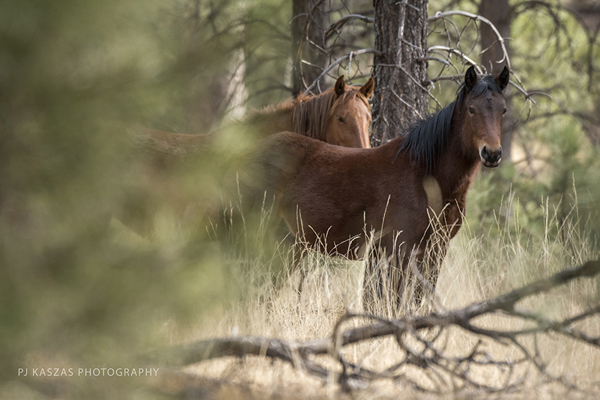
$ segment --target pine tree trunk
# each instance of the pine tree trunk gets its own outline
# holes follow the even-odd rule
[[[425,57],[427,49],[427,16],[428,0],[412,0],[406,1],[374,0],[375,16],[375,48],[384,54],[374,57],[373,74],[376,88],[373,98],[373,122],[372,145],[377,146],[403,133],[415,121],[427,115],[427,94],[422,85],[427,77],[427,63],[418,60]]]
[[[304,92],[309,85],[321,74],[327,63],[327,55],[318,48],[324,48],[324,32],[328,27],[330,19],[328,10],[325,8],[328,2],[321,0],[293,0],[293,15],[291,24],[292,38],[292,56],[293,62],[292,85],[292,92],[294,97],[296,97]],[[320,89],[324,89],[322,79],[316,89],[317,94]],[[301,63],[303,59],[306,63]]]

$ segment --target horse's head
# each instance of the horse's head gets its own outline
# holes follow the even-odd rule
[[[482,163],[486,167],[493,168],[498,166],[502,157],[501,137],[503,128],[503,119],[506,112],[506,103],[502,93],[509,82],[509,72],[506,66],[497,77],[487,76],[479,79],[472,65],[467,71],[465,75],[462,103],[456,105],[461,107],[460,111],[464,116],[463,133],[464,131],[466,149],[477,149]]]
[[[326,131],[326,142],[333,144],[347,147],[364,148],[370,148],[369,131],[369,127],[371,120],[371,111],[368,103],[368,99],[372,94],[374,86],[374,81],[371,77],[368,82],[361,87],[347,86],[344,81],[344,77],[342,75],[336,82],[334,89],[334,94],[335,100],[328,117]]]

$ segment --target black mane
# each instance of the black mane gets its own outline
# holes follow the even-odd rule
[[[456,106],[463,107],[464,99],[468,92],[474,98],[490,91],[493,92],[502,93],[501,89],[492,76],[487,76],[479,79],[475,85],[469,92],[463,83],[459,88],[456,100],[451,103],[438,112],[411,125],[399,149],[398,154],[405,150],[409,152],[411,159],[416,159],[418,163],[424,165],[428,174],[431,174],[438,160],[441,153],[447,144],[451,128],[451,122],[453,113]]]

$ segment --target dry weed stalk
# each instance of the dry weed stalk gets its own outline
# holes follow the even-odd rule
[[[418,391],[437,393],[451,392],[464,389],[476,389],[485,393],[515,391],[524,381],[531,366],[540,373],[546,383],[559,383],[569,390],[585,392],[562,376],[552,376],[542,360],[537,342],[537,336],[551,332],[600,348],[600,334],[595,336],[578,329],[574,325],[600,313],[600,304],[589,306],[585,312],[560,320],[552,320],[539,314],[517,308],[516,304],[524,299],[550,290],[579,278],[591,278],[600,273],[600,260],[595,260],[527,285],[500,296],[455,310],[436,312],[420,316],[407,316],[393,320],[371,315],[348,313],[339,319],[331,336],[323,339],[301,342],[262,337],[235,337],[211,339],[170,348],[160,353],[159,360],[168,366],[185,366],[211,359],[229,356],[243,357],[251,355],[283,360],[303,371],[326,382],[337,381],[344,391],[365,387],[369,382],[386,379],[398,384],[406,383]],[[346,360],[342,350],[345,346],[388,336],[393,337],[403,355],[395,364],[383,371],[372,371]],[[450,327],[457,327],[475,338],[475,343],[460,356],[450,355],[443,336]],[[483,328],[474,320],[484,316],[516,317],[529,325],[519,330],[507,330]],[[497,357],[485,349],[486,342],[491,340],[508,349],[512,347],[519,355],[514,359]],[[493,385],[473,377],[470,371],[477,367],[496,369],[499,377]],[[370,324],[355,329],[342,329],[344,322],[356,318],[371,320]],[[410,368],[421,371],[429,384],[418,382],[408,373]],[[533,338],[533,347],[522,343],[526,338]],[[334,361],[338,368],[327,368]]]

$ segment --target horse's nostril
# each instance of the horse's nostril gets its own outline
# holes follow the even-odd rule
[[[489,148],[488,150],[487,146],[483,146],[481,153],[481,155],[484,159],[488,159],[490,155]]]

